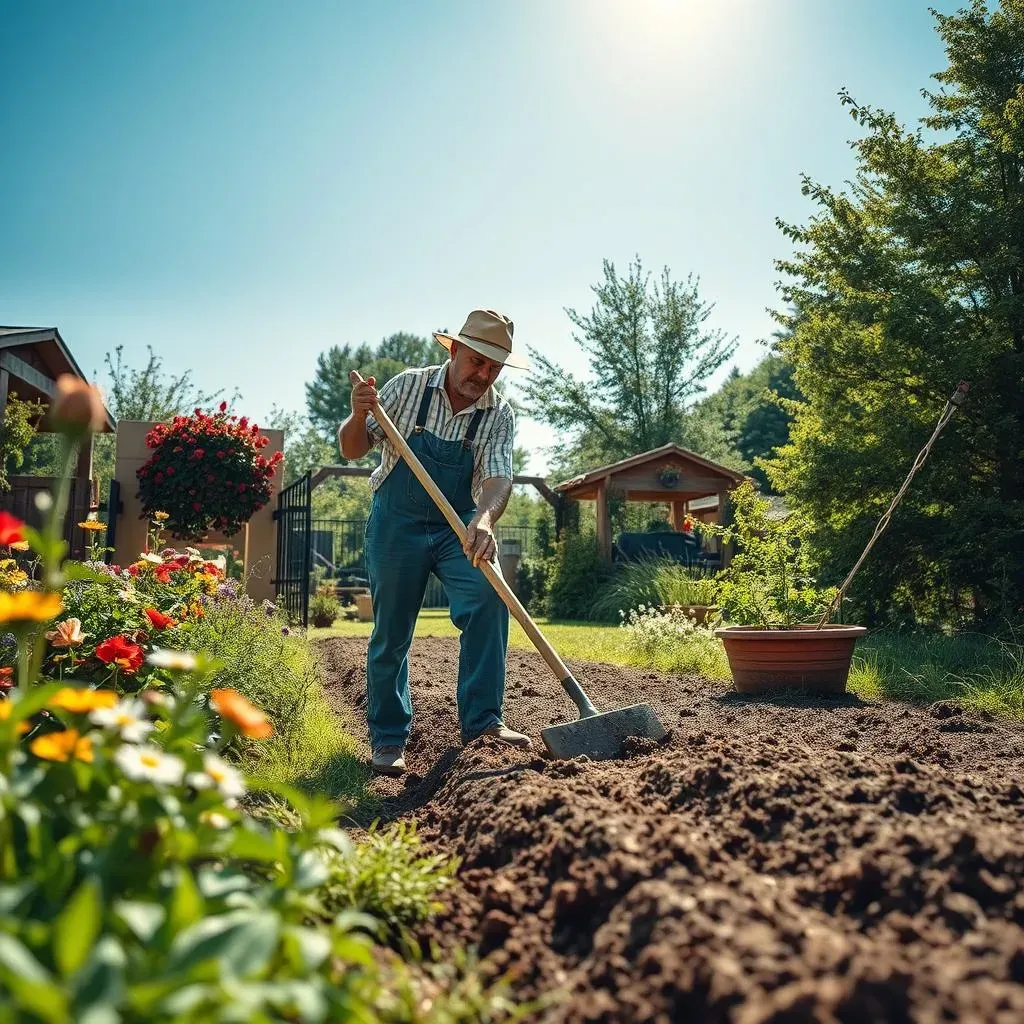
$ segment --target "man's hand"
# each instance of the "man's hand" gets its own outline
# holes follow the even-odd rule
[[[375,379],[372,375],[363,382],[358,382],[358,372],[353,369],[350,373],[350,380],[353,385],[351,396],[351,407],[353,415],[365,419],[372,410],[378,399],[378,395],[375,385]]]
[[[491,561],[497,549],[490,513],[485,511],[474,517],[467,526],[467,533],[465,542],[463,546],[464,551],[475,567],[479,567],[481,561]]]

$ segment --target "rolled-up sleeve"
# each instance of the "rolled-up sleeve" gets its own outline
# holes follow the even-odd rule
[[[496,418],[493,428],[489,432],[480,450],[480,478],[484,480],[494,477],[500,477],[512,480],[514,476],[513,463],[513,455],[515,431],[515,418],[511,406],[504,405]]]
[[[378,393],[378,401],[388,415],[394,423],[398,409],[401,404],[404,390],[411,381],[407,371],[403,371],[390,379],[381,387]],[[381,445],[386,436],[383,429],[371,411],[366,420],[366,430],[373,446],[377,447]]]

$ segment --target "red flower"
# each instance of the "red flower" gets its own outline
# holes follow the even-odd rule
[[[155,629],[161,630],[175,626],[178,623],[172,618],[164,614],[155,608],[145,608],[144,611]]]
[[[0,545],[7,545],[24,541],[24,523],[6,510],[0,510]]]
[[[118,635],[105,640],[96,647],[96,657],[105,664],[112,665],[125,671],[134,673],[142,663],[144,655],[143,649],[124,636]]]

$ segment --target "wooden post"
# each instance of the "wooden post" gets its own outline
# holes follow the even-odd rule
[[[8,369],[0,369],[0,412],[6,408],[9,392],[10,375]]]
[[[679,499],[671,501],[672,527],[677,532],[683,532],[686,501]]]
[[[603,479],[598,482],[596,499],[597,505],[597,536],[600,555],[605,562],[612,562],[612,545],[610,520],[608,506],[607,479]]]
[[[724,526],[729,493],[728,491],[720,491],[718,494],[718,523]],[[734,553],[734,542],[730,541],[721,545],[721,562],[722,568],[727,567],[731,561]]]

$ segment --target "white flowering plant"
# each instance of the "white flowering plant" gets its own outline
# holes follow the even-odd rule
[[[679,609],[665,609],[641,604],[637,608],[620,612],[621,626],[625,634],[627,648],[638,663],[672,671],[694,672],[713,677],[727,675],[727,664],[722,644],[715,636],[713,630],[699,623]]]

